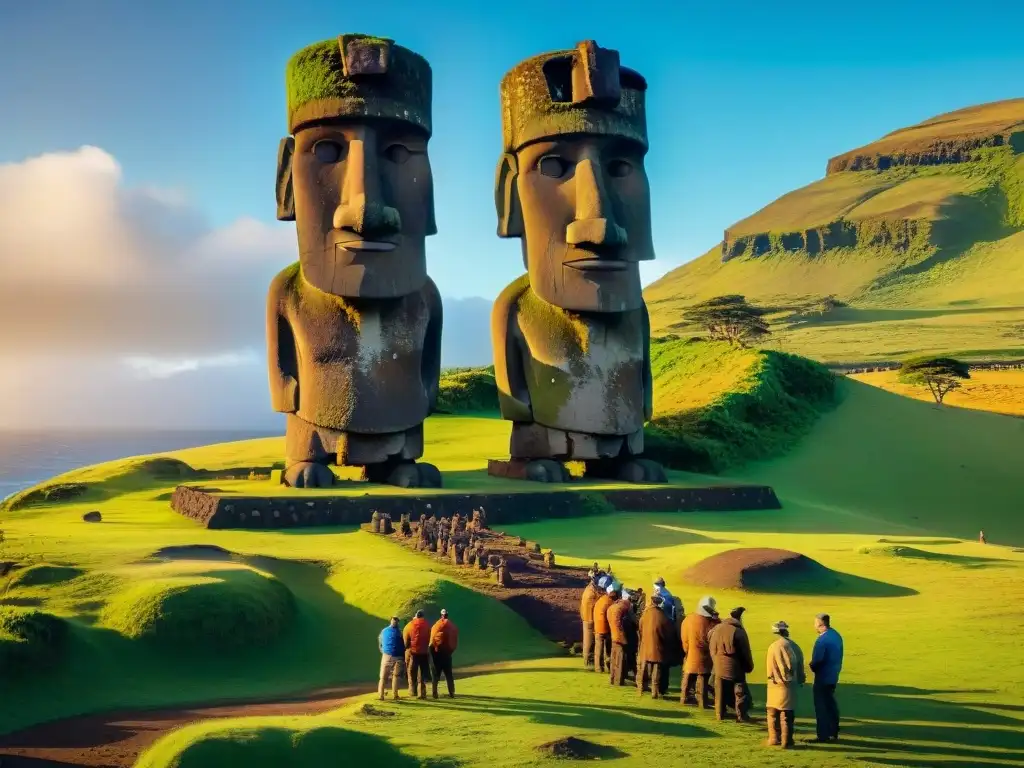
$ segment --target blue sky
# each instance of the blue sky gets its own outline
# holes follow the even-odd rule
[[[443,0],[430,4],[401,0],[349,3],[294,0],[290,2],[37,0],[3,4],[0,15],[0,89],[0,162],[92,143],[120,161],[127,182],[175,188],[185,192],[215,227],[245,215],[273,222],[273,162],[284,124],[283,68],[288,55],[307,43],[346,31],[363,31],[392,37],[428,57],[435,71],[435,137],[432,142],[440,233],[430,242],[431,270],[446,295],[493,297],[519,268],[517,246],[495,238],[491,188],[500,139],[497,87],[503,73],[523,57],[589,37],[621,51],[622,61],[648,77],[652,148],[649,159],[658,255],[647,277],[706,251],[719,240],[722,229],[787,191],[822,176],[827,158],[899,127],[950,109],[1021,94],[1024,8],[1012,2],[984,8],[969,2],[810,3],[802,2],[651,2],[624,13],[622,2],[561,3],[520,0],[514,4]]]
[[[263,351],[264,296],[272,275],[295,257],[293,225],[276,223],[273,187],[277,144],[285,130],[284,66],[291,53],[312,42],[352,31],[388,36],[426,56],[434,70],[434,136],[431,142],[439,234],[428,240],[429,269],[445,299],[445,365],[488,363],[488,302],[522,270],[518,243],[496,238],[492,180],[501,145],[498,85],[503,73],[527,56],[590,39],[620,51],[622,62],[647,77],[651,179],[656,261],[642,264],[646,281],[716,246],[725,228],[785,193],[822,177],[828,158],[876,139],[887,132],[960,107],[1022,95],[1024,3],[878,1],[850,3],[657,0],[625,12],[626,3],[519,0],[516,4],[462,0],[353,2],[234,0],[0,0],[0,325],[19,331],[0,335],[0,425],[249,426],[279,423],[269,409]]]

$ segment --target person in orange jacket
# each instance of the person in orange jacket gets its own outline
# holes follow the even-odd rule
[[[418,691],[418,698],[426,699],[426,683],[431,677],[428,651],[429,650],[430,627],[424,616],[423,610],[417,610],[414,619],[407,624],[403,632],[403,640],[410,656],[409,671],[409,690],[410,696],[416,696]]]
[[[612,604],[618,600],[617,583],[607,585],[605,592],[597,601],[594,608],[594,628],[596,651],[595,669],[603,673],[610,672],[611,662],[611,644],[610,629],[607,614]]]
[[[453,674],[452,657],[458,646],[458,630],[456,626],[448,617],[447,609],[441,609],[440,618],[433,626],[430,635],[430,652],[433,663],[433,673],[432,686],[434,699],[438,699],[438,686],[441,674],[445,675],[449,698],[454,698],[455,692]]]

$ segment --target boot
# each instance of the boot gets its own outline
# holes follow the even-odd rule
[[[779,710],[769,708],[767,711],[768,737],[766,742],[766,746],[780,746],[780,737],[779,728],[780,714]]]
[[[791,710],[783,710],[781,713],[781,743],[784,748],[789,748],[794,746],[795,711]]]
[[[439,698],[438,693],[438,687],[436,683],[433,685],[432,694],[432,698],[436,700]]]
[[[395,701],[399,701],[399,699],[400,699],[398,690],[397,689],[393,691],[393,698]]]

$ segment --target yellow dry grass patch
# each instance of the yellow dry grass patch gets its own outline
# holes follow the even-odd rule
[[[970,380],[963,382],[961,388],[950,393],[945,397],[944,405],[979,410],[1024,417],[1024,370],[972,371]],[[906,385],[898,382],[898,371],[888,371],[851,375],[854,379],[897,394],[928,402],[935,402],[927,388]]]

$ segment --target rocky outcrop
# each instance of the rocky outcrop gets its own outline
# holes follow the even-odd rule
[[[838,220],[822,226],[799,231],[780,233],[760,233],[735,236],[727,229],[722,244],[722,262],[743,256],[756,257],[772,252],[806,252],[810,257],[831,249],[880,246],[899,251],[909,250],[913,245],[926,243],[931,233],[931,222],[924,220],[879,219],[859,221]]]
[[[886,170],[897,166],[932,166],[976,161],[980,159],[979,149],[1009,145],[1016,149],[1024,143],[1024,132],[1016,132],[1008,129],[998,133],[982,136],[964,136],[932,141],[921,145],[910,142],[904,147],[894,147],[887,152],[885,146],[894,142],[880,142],[878,147],[871,145],[833,157],[827,163],[826,176],[846,171]]]

